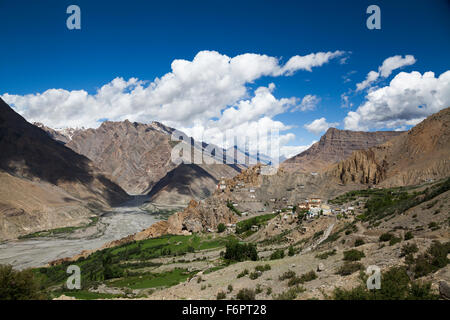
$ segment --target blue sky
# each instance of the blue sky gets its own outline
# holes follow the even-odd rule
[[[294,134],[286,144],[290,146],[305,146],[318,139],[321,133],[308,131],[304,126],[324,117],[327,123],[334,123],[339,128],[378,130],[408,128],[420,118],[448,105],[449,88],[447,79],[437,78],[449,69],[450,43],[450,5],[448,1],[362,1],[210,1],[77,1],[45,0],[40,1],[0,0],[0,95],[29,120],[48,120],[50,125],[73,122],[51,117],[52,108],[60,110],[61,97],[35,103],[32,108],[40,108],[43,103],[47,104],[42,110],[47,116],[39,115],[39,110],[30,110],[30,99],[19,99],[23,96],[42,93],[49,89],[82,90],[94,96],[98,89],[118,77],[126,80],[134,78],[150,83],[172,71],[171,64],[175,59],[193,60],[198,53],[205,50],[214,51],[232,58],[248,52],[278,58],[281,67],[293,56],[305,56],[312,53],[340,51],[344,53],[309,71],[300,69],[291,74],[279,76],[263,75],[244,83],[246,94],[233,100],[234,107],[239,101],[254,98],[256,89],[274,83],[271,93],[276,99],[296,97],[298,101],[284,111],[268,115],[272,119],[290,128],[284,132]],[[403,59],[407,55],[412,55],[415,62],[393,69],[387,78],[380,76],[364,90],[356,91],[356,84],[362,82],[370,71],[379,71],[386,58],[398,56]],[[411,73],[416,70],[421,75],[428,71],[434,72],[434,78],[400,77],[394,89],[379,92],[383,101],[367,99],[369,92],[385,87],[401,72]],[[66,25],[66,7],[76,3],[81,9],[81,30],[67,30]],[[381,30],[367,30],[366,25],[366,8],[373,3],[381,8]],[[397,97],[407,91],[409,85],[413,89],[439,86],[438,97],[431,101],[427,92],[420,92],[414,97]],[[301,111],[296,107],[306,95],[313,95],[318,99],[312,110]],[[358,113],[357,125],[343,122],[350,112],[367,103]],[[174,123],[185,129],[194,125],[180,117]],[[368,116],[371,112],[387,114],[387,109],[392,113],[382,119]],[[343,107],[342,94],[346,94],[352,106]],[[391,109],[393,103],[405,103],[397,111]],[[77,113],[64,108],[68,119]],[[95,115],[98,119],[111,118],[111,114]],[[137,120],[148,119],[149,115],[158,113],[151,112]],[[114,120],[119,120],[122,114],[116,112]],[[215,120],[221,117],[216,115],[209,118]],[[207,120],[204,116],[196,125]]]

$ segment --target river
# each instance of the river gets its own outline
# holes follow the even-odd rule
[[[61,258],[74,256],[84,250],[96,249],[111,241],[119,239],[143,230],[159,220],[158,214],[150,214],[138,208],[140,206],[132,206],[139,203],[131,203],[114,209],[110,212],[105,212],[101,217],[91,233],[80,238],[68,237],[64,238],[60,237],[29,239],[10,241],[0,244],[0,264],[10,264],[17,269],[21,269],[46,265],[49,262]]]

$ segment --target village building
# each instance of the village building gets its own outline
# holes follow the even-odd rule
[[[319,198],[310,198],[308,201],[309,205],[312,206],[316,207],[321,205],[321,199]]]

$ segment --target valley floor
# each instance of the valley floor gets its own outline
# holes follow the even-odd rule
[[[157,214],[149,214],[139,209],[139,207],[131,207],[127,206],[115,208],[113,212],[107,212],[99,218],[97,223],[85,229],[79,229],[74,232],[51,237],[42,237],[12,241],[8,241],[0,244],[0,264],[10,264],[15,268],[20,269],[43,266],[52,261],[62,258],[71,257],[80,253],[84,250],[91,250],[100,248],[101,246],[114,240],[117,240],[140,231],[160,220]]]

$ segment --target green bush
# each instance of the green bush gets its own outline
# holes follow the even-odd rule
[[[222,300],[226,298],[226,293],[222,291],[221,291],[217,293],[217,300]]]
[[[0,300],[40,300],[46,298],[45,294],[40,291],[40,285],[39,281],[35,278],[34,273],[29,269],[18,271],[14,269],[9,265],[0,265]]]
[[[227,289],[229,294],[230,293],[233,291],[233,287],[230,283],[230,285],[228,285]]]
[[[251,273],[250,273],[249,277],[252,281],[253,280],[257,279],[260,275],[260,273],[256,271]]]
[[[305,291],[305,289],[304,288],[300,286],[296,286],[296,287],[291,288],[288,290],[287,291],[275,296],[274,297],[275,300],[294,300],[297,296],[300,293]]]
[[[346,262],[338,269],[337,274],[344,276],[350,275],[357,271],[363,270],[364,268],[362,264],[358,262]]]
[[[385,233],[383,234],[379,237],[379,241],[382,242],[390,241],[394,236],[393,234],[389,233]]]
[[[401,257],[407,256],[407,255],[416,253],[419,250],[416,244],[412,243],[413,244],[405,244],[402,248],[400,256]]]
[[[344,261],[358,261],[362,258],[366,256],[365,255],[362,251],[355,250],[357,249],[352,249],[348,251],[345,251],[344,254]]]
[[[389,242],[390,247],[391,246],[396,244],[397,243],[401,242],[401,238],[397,237],[393,237]]]
[[[285,257],[285,254],[283,249],[279,249],[277,250],[270,255],[270,260],[272,260],[281,259]]]
[[[365,243],[363,239],[359,238],[355,240],[355,242],[354,246],[357,247],[364,244]]]
[[[255,291],[251,289],[245,288],[243,289],[241,289],[236,296],[236,299],[239,300],[255,300]]]
[[[295,254],[295,250],[294,250],[293,246],[289,246],[288,252],[288,256],[293,256]]]
[[[219,233],[221,233],[225,231],[226,229],[226,228],[225,224],[221,223],[220,223],[217,228]]]
[[[317,255],[316,254],[316,258],[323,260],[327,259],[328,257],[336,254],[336,250],[334,248],[333,250],[327,251]]]
[[[279,275],[279,280],[283,281],[283,280],[292,278],[296,276],[296,273],[294,271],[290,270],[285,272],[280,276]]]
[[[416,278],[424,276],[428,274],[436,271],[446,266],[449,262],[447,256],[450,251],[450,242],[442,244],[435,240],[428,250],[417,258],[412,265],[413,270]]]
[[[310,272],[303,274],[299,277],[295,276],[291,278],[290,279],[288,282],[288,286],[294,286],[300,284],[302,284],[306,282],[311,281],[317,278],[317,276],[315,272],[314,271],[310,271]]]
[[[245,276],[249,274],[249,273],[248,269],[243,270],[242,272],[238,274],[237,278],[240,278]]]
[[[263,291],[260,284],[257,284],[255,291],[255,294],[259,294],[263,292]]]
[[[404,238],[405,241],[409,240],[413,238],[414,238],[414,237],[411,231],[409,231],[405,233]]]
[[[266,271],[271,270],[271,266],[268,264],[264,265],[259,265],[254,268],[256,269],[254,270],[263,272]]]

